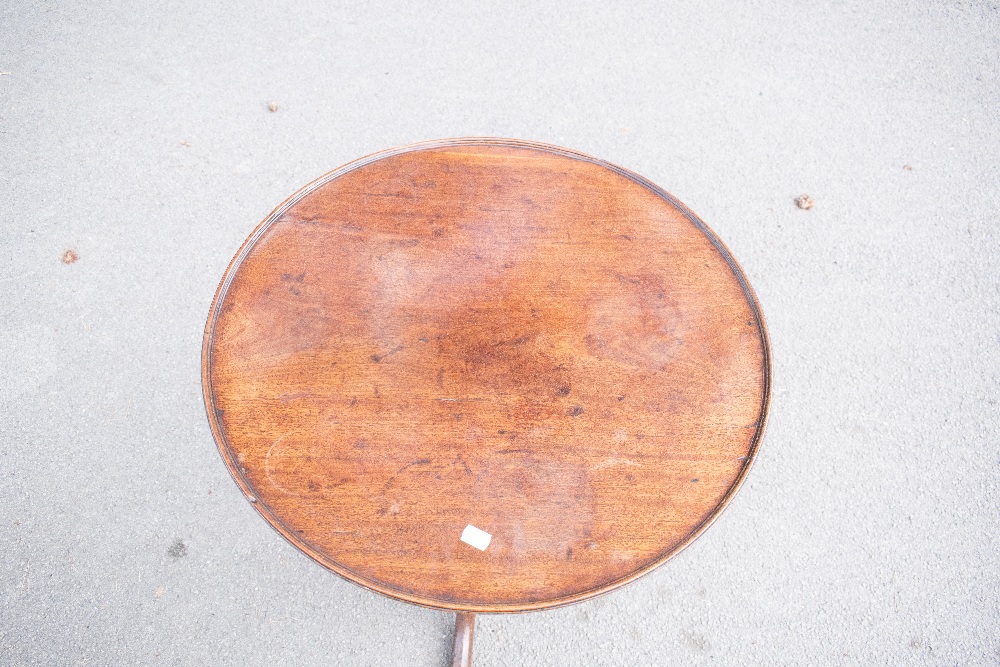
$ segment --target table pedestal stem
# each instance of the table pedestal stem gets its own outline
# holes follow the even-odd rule
[[[475,614],[463,612],[456,613],[452,667],[471,667],[472,651],[473,640],[475,625]]]

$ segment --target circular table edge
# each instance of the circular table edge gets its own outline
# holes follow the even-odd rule
[[[227,267],[214,296],[205,329],[202,348],[202,391],[208,418],[217,447],[232,477],[246,497],[272,528],[311,559],[351,582],[367,589],[411,604],[448,611],[483,613],[514,613],[553,608],[584,601],[615,590],[655,570],[694,542],[723,512],[741,488],[758,453],[766,427],[771,397],[772,365],[769,334],[758,300],[742,269],[727,247],[708,225],[672,195],[647,179],[629,170],[590,155],[550,144],[514,139],[483,137],[468,137],[428,141],[400,146],[371,154],[348,163],[319,177],[290,196],[264,219],[244,242]],[[674,207],[702,232],[720,253],[739,282],[755,319],[762,346],[762,395],[759,420],[744,465],[715,509],[678,544],[650,563],[623,577],[593,588],[556,598],[516,604],[462,604],[419,595],[366,579],[319,553],[303,542],[259,501],[235,461],[224,434],[214,402],[210,371],[215,325],[230,284],[237,270],[263,233],[291,207],[320,187],[349,172],[374,162],[408,152],[477,145],[510,147],[537,150],[584,161],[604,167],[648,189]]]

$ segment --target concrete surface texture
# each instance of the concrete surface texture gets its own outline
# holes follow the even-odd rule
[[[477,665],[638,665],[995,664],[1000,660],[1000,417],[1000,231],[1000,8],[988,2],[791,3],[299,3],[40,3],[6,0],[0,9],[0,665],[445,665],[453,616],[390,600],[347,583],[300,554],[255,514],[229,477],[207,427],[200,390],[200,337],[217,282],[245,236],[284,198],[312,179],[363,154],[419,140],[470,135],[515,137],[564,145],[621,164],[666,187],[706,220],[727,243],[757,289],[773,338],[775,383],[769,431],[747,484],[718,522],[694,545],[651,575],[603,598],[554,611],[479,618],[475,655]],[[816,202],[809,211],[795,206],[800,193]]]

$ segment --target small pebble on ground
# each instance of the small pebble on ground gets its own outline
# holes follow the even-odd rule
[[[177,559],[182,558],[187,555],[188,548],[183,541],[178,537],[168,549],[167,552],[170,557]]]

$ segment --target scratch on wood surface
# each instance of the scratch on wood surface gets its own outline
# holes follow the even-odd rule
[[[275,441],[269,448],[265,456],[265,460],[264,467],[266,476],[272,487],[287,495],[296,495],[275,481],[271,470],[270,459],[275,448],[281,444],[286,437],[282,436]]]
[[[403,345],[400,345],[382,354],[374,354],[370,356],[371,361],[378,363],[390,356],[404,349]]]
[[[594,465],[591,469],[594,470],[600,470],[618,465],[638,467],[642,467],[642,464],[630,459],[622,459],[611,457],[601,462]]]

